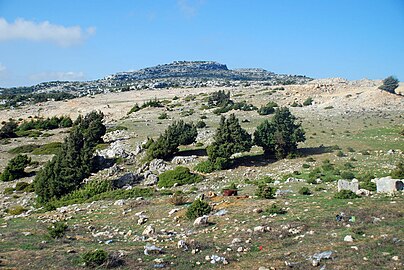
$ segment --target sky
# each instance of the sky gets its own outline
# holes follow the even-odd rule
[[[352,80],[365,78],[382,79],[393,74],[404,81],[404,0],[234,0],[117,0],[113,1],[95,0],[0,0],[0,87],[32,85],[40,82],[58,80],[89,80],[98,79],[117,72],[135,70],[179,60],[210,60],[225,64],[230,68],[261,68],[278,73],[304,75],[315,78],[342,77]]]

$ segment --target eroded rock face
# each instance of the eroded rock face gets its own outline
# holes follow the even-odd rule
[[[359,190],[359,184],[358,180],[354,179],[351,181],[341,179],[339,180],[338,181],[338,192],[342,190],[349,190],[355,193]]]
[[[391,193],[404,190],[404,181],[401,179],[392,179],[389,175],[388,177],[378,178],[380,179],[375,179],[377,190],[378,193]]]

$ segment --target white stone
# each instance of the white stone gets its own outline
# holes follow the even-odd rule
[[[380,193],[392,193],[398,191],[404,190],[404,181],[399,179],[392,179],[389,175],[388,177],[384,177],[379,179],[374,180],[376,181],[377,192]]]
[[[205,215],[205,216],[200,217],[196,218],[193,224],[195,226],[207,225],[208,223],[208,216]]]
[[[353,237],[351,235],[347,235],[344,237],[344,241],[347,242],[353,242]]]
[[[358,180],[354,179],[351,182],[346,180],[341,179],[339,180],[338,181],[338,192],[342,190],[349,190],[356,193],[358,190],[359,189],[359,185]]]
[[[155,229],[150,225],[148,225],[142,233],[142,235],[144,235],[149,236],[154,234],[155,233]]]
[[[262,226],[256,226],[258,227],[254,227],[253,231],[256,232],[263,233],[265,230],[266,229]]]

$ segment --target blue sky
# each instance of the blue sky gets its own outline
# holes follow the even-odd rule
[[[228,68],[258,67],[279,73],[298,74],[319,78],[332,77],[380,79],[392,74],[404,81],[404,0],[293,0],[243,0],[134,0],[130,1],[76,0],[25,0],[0,0],[0,87],[27,85],[50,80],[88,80],[100,78],[118,72],[138,69],[179,60],[212,60],[227,64]]]

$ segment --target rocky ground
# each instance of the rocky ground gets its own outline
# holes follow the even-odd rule
[[[338,167],[350,162],[354,173],[372,172],[379,177],[388,175],[403,158],[404,140],[400,133],[403,128],[404,97],[377,90],[379,81],[347,81],[343,79],[312,80],[306,85],[286,85],[281,89],[271,86],[180,88],[103,94],[60,102],[51,102],[4,111],[0,114],[1,121],[36,116],[68,115],[74,118],[95,109],[104,111],[108,127],[124,126],[128,129],[106,133],[104,149],[98,150],[98,154],[108,157],[119,157],[124,161],[89,177],[113,182],[120,187],[155,187],[158,175],[165,170],[181,165],[193,168],[199,161],[207,159],[204,149],[211,142],[220,117],[202,107],[208,94],[221,89],[231,92],[232,99],[254,104],[257,108],[272,100],[285,107],[295,102],[301,104],[309,97],[314,99],[313,105],[291,108],[306,131],[306,142],[299,145],[302,157],[277,161],[265,159],[257,146],[251,152],[239,154],[232,169],[206,174],[202,182],[174,188],[170,191],[181,190],[186,194],[188,204],[177,206],[171,204],[169,192],[157,190],[152,194],[136,196],[128,199],[104,200],[59,208],[54,211],[44,212],[35,208],[35,194],[18,192],[3,194],[6,188],[14,187],[18,181],[32,182],[33,177],[0,184],[1,217],[0,222],[0,266],[6,269],[83,269],[79,260],[81,253],[98,248],[104,249],[125,262],[121,269],[153,269],[157,268],[178,269],[212,269],[216,268],[251,269],[403,269],[404,240],[403,193],[390,194],[372,193],[357,199],[339,200],[333,197],[338,190],[337,182],[306,183],[305,175],[328,159]],[[156,160],[144,167],[139,161],[144,152],[141,146],[147,137],[156,137],[174,120],[197,121],[206,115],[207,128],[198,129],[198,146],[194,145],[181,148],[181,152],[170,162]],[[8,144],[0,146],[0,170],[4,168],[12,155],[8,151],[14,147],[31,143],[44,144],[54,141],[62,141],[66,134],[64,130],[56,130],[48,137],[14,139]],[[202,193],[214,210],[209,217],[197,221],[185,219],[186,209],[195,198],[200,198]],[[266,176],[274,178],[273,186],[278,189],[276,198],[271,200],[257,199],[255,181]],[[260,116],[255,112],[233,111],[242,122],[242,126],[252,133],[259,123],[270,116]],[[61,220],[68,224],[67,235],[61,239],[48,238],[47,228],[52,222]],[[165,108],[147,108],[129,115],[127,113],[134,104],[156,98],[167,101]],[[234,182],[239,189],[239,195],[232,197],[222,196],[221,189]],[[28,169],[34,172],[52,156],[30,155],[39,165]],[[4,211],[19,205],[29,210],[14,217]],[[266,211],[274,203],[287,211],[282,215],[270,214]],[[312,195],[303,195],[298,192],[301,187],[307,187],[312,191]],[[162,112],[168,113],[168,119],[157,119]],[[337,148],[344,153],[337,156]],[[343,216],[339,221],[335,215]]]

